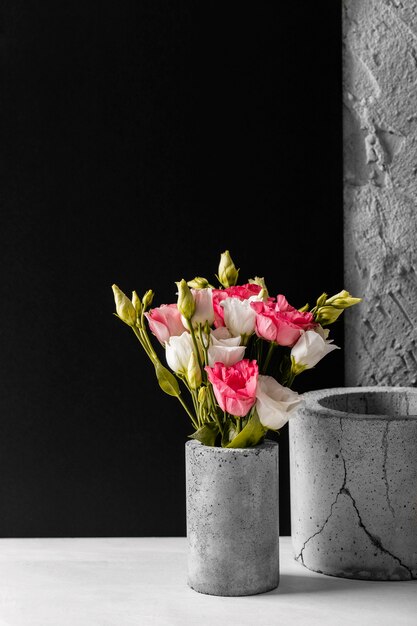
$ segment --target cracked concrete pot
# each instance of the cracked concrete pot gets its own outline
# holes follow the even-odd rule
[[[303,394],[304,403],[289,423],[291,494],[291,527],[294,556],[298,561],[311,570],[338,577],[378,580],[405,580],[417,578],[417,389],[409,387],[350,387],[319,390]]]
[[[188,556],[188,585],[197,592],[220,596],[240,596],[257,594],[270,591],[279,585],[279,519],[278,496],[278,444],[270,440],[252,448],[230,449],[205,446],[196,441],[188,441],[186,445],[186,489]]]

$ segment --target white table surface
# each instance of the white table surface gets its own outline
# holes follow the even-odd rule
[[[388,626],[417,625],[417,581],[397,582],[380,582],[351,580],[320,575],[309,571],[293,559],[289,537],[280,537],[280,563],[281,579],[279,587],[274,591],[254,596],[231,598],[208,596],[193,591],[186,585],[186,538],[79,538],[57,539],[0,539],[0,626],[236,626],[321,625]]]

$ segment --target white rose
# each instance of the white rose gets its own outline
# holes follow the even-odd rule
[[[263,426],[272,430],[278,430],[286,424],[290,416],[298,406],[301,401],[299,394],[286,387],[282,386],[276,379],[270,376],[259,375],[256,396],[256,409],[260,420]]]
[[[230,333],[234,336],[244,335],[248,336],[252,334],[255,328],[256,312],[252,309],[251,304],[248,300],[240,300],[237,298],[231,297],[224,300],[220,304],[224,310],[224,322]]]
[[[210,344],[208,350],[208,358],[209,366],[213,367],[215,362],[220,362],[229,367],[233,365],[244,358],[245,346],[240,346],[240,336],[236,337],[231,337],[223,339],[217,339],[213,332],[210,336]]]
[[[165,351],[166,360],[170,368],[175,372],[184,374],[187,372],[188,366],[193,349],[193,342],[190,333],[186,332],[178,336],[171,336],[169,340],[165,345],[166,350]]]
[[[332,343],[333,340],[326,340],[330,331],[319,326],[317,330],[310,330],[303,332],[296,344],[292,347],[291,354],[292,359],[296,366],[299,370],[312,368],[325,356],[332,351],[340,348]]]

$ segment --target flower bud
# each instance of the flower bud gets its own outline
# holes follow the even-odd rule
[[[342,313],[344,309],[340,308],[335,308],[332,306],[321,306],[315,315],[315,322],[317,322],[323,326],[328,325],[335,322]]]
[[[157,360],[154,364],[155,368],[155,372],[159,385],[163,391],[169,395],[178,397],[180,395],[180,391],[178,383],[174,375]]]
[[[186,320],[190,320],[195,312],[195,302],[192,294],[189,287],[183,278],[182,280],[176,283],[178,290],[178,297],[177,306],[180,313]]]
[[[149,290],[144,294],[143,299],[143,308],[146,309],[151,305],[154,297],[154,292],[151,290]]]
[[[257,285],[261,287],[261,291],[259,292],[258,297],[257,299],[262,300],[267,300],[269,296],[268,290],[266,286],[264,278],[255,276],[255,278],[253,279],[249,279],[249,284],[253,284]]]
[[[201,370],[194,352],[192,352],[189,361],[187,371],[187,377],[188,383],[191,389],[197,389],[201,385],[202,379]]]
[[[343,290],[337,294],[326,300],[325,304],[330,305],[337,308],[344,309],[354,305],[362,301],[362,299],[358,298],[352,297],[348,291]]]
[[[199,389],[197,397],[199,405],[199,411],[200,415],[203,419],[206,419],[209,413],[208,398],[208,390],[206,386],[202,385]]]
[[[197,398],[198,398],[198,402],[203,405],[204,404],[206,403],[207,399],[207,387],[205,386],[201,386],[199,390]]]
[[[228,250],[221,254],[221,257],[218,270],[218,279],[221,285],[225,288],[231,287],[236,285],[238,278],[239,269],[237,270],[232,260]]]
[[[133,291],[132,294],[132,303],[135,308],[136,312],[138,316],[141,314],[142,310],[142,305],[141,301],[136,292],[137,291]]]
[[[137,316],[135,307],[131,301],[117,286],[118,285],[113,284],[112,287],[113,293],[116,306],[116,312],[119,318],[128,325],[133,327],[136,323]]]
[[[203,289],[211,287],[211,286],[205,277],[196,276],[193,280],[187,282],[187,284],[190,288],[197,289]]]
[[[317,308],[324,306],[324,305],[326,302],[327,297],[327,293],[323,293],[317,300],[316,305]]]

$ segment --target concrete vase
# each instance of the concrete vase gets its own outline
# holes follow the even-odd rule
[[[257,594],[270,591],[279,585],[279,520],[278,497],[278,444],[270,440],[253,448],[231,449],[205,446],[195,441],[188,441],[186,445],[186,490],[188,557],[188,585],[197,592],[219,596],[240,596]]]
[[[350,387],[319,390],[303,394],[304,404],[289,423],[291,494],[291,528],[294,557],[310,570],[334,576],[375,580],[408,580],[417,578],[417,389],[409,387]]]

